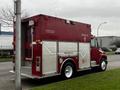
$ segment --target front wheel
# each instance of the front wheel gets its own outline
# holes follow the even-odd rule
[[[102,60],[99,67],[100,71],[105,71],[107,68],[107,62],[104,60]]]
[[[63,67],[62,72],[62,76],[67,79],[71,78],[73,76],[74,72],[74,67],[72,63],[66,63]]]

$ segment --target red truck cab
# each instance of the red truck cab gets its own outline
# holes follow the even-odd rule
[[[97,38],[96,39],[95,37],[91,39],[91,59],[92,61],[96,61],[96,64],[99,64],[99,68],[103,71],[106,70],[107,66],[107,62],[108,64],[107,59],[107,55],[105,53],[100,47],[98,43]]]

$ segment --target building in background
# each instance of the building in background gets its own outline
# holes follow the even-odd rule
[[[1,31],[0,29],[0,55],[12,55],[13,51],[13,47],[12,43],[13,39],[13,32],[9,32]]]
[[[120,41],[120,37],[116,36],[104,36],[100,37],[97,37],[98,42],[100,46],[100,47],[104,47],[109,48],[115,47],[117,46],[111,44],[114,43],[116,41]]]

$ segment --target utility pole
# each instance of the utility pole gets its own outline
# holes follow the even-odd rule
[[[107,23],[108,22],[103,22],[99,24],[97,28],[97,38],[99,35],[99,30],[102,25]]]
[[[1,33],[1,22],[0,24],[0,35]]]
[[[108,22],[103,22],[99,24],[97,28],[97,38],[96,36],[97,42],[97,47],[102,47],[101,44],[102,46],[101,41],[102,43],[101,38],[99,43],[99,39],[98,41],[99,34],[99,30],[102,25],[107,23]],[[100,43],[100,45],[98,44]]]
[[[21,81],[21,0],[14,0],[14,4],[15,14],[15,36],[16,34],[15,38],[16,36],[15,40],[16,46],[15,51],[16,49],[15,54],[15,90],[22,90]]]

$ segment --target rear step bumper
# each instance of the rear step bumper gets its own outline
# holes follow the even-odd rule
[[[26,75],[28,74],[21,73],[21,76],[33,79],[39,79],[41,77],[36,76]],[[12,70],[8,72],[12,73],[14,74],[16,73]]]
[[[41,77],[37,76],[33,76],[22,73],[21,72],[21,76],[33,79],[40,79],[49,77],[61,75],[62,74],[55,74],[55,73],[44,76]],[[14,74],[16,73],[12,70],[8,72],[12,73]]]

